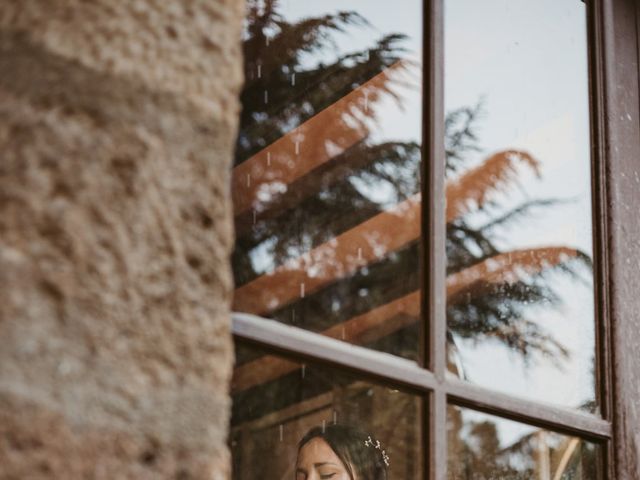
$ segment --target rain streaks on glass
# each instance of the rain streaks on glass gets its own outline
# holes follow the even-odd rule
[[[592,262],[592,224],[588,59],[585,3],[579,0],[445,0],[446,219],[448,356],[449,370],[460,377],[483,386],[537,400],[590,411],[596,411],[594,305]]]
[[[391,16],[387,2],[366,0],[309,2],[305,0],[249,1],[244,33],[245,83],[241,96],[243,106],[232,181],[237,242],[232,261],[236,283],[233,310],[272,319],[352,343],[414,359],[418,356],[420,303],[419,258],[420,216],[422,1],[406,0],[397,3]]]
[[[339,470],[351,470],[355,478],[391,478],[399,480],[411,480],[422,477],[423,446],[422,441],[421,397],[402,391],[372,383],[343,372],[311,364],[304,365],[266,351],[256,352],[255,347],[250,347],[251,353],[259,353],[259,359],[236,366],[231,386],[233,405],[230,435],[234,480],[327,478],[337,471],[331,467],[310,475],[308,471],[314,463],[335,462]],[[242,357],[247,347],[238,342],[235,346]],[[299,448],[300,443],[311,437],[317,439],[304,444],[309,448]]]
[[[462,408],[451,405],[448,409],[448,480],[487,480],[491,479],[512,480],[594,480],[601,479],[602,475],[598,468],[601,452],[598,445],[573,437]]]

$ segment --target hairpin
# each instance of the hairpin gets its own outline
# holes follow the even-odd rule
[[[385,450],[382,449],[381,444],[379,440],[375,440],[375,443],[374,440],[370,437],[372,436],[368,436],[367,438],[368,439],[364,441],[365,446],[369,447],[373,447],[376,449],[381,451],[382,458],[386,466],[389,467],[390,465],[390,459]]]

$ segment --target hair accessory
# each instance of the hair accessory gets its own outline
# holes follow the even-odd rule
[[[390,459],[385,450],[383,450],[381,444],[379,440],[375,440],[375,443],[374,440],[370,437],[372,436],[368,436],[366,440],[364,442],[365,446],[369,447],[373,447],[376,449],[381,451],[382,458],[386,466],[389,467],[390,465]]]

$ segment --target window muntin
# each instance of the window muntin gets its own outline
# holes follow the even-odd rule
[[[421,163],[422,109],[421,92],[422,8],[419,0],[406,0],[396,15],[388,16],[386,3],[357,1],[347,9],[343,2],[249,2],[244,42],[246,84],[242,93],[243,109],[232,181],[237,239],[233,262],[236,285],[233,310],[258,315],[347,341],[416,360],[420,349],[420,305]]]
[[[449,369],[461,377],[490,388],[592,412],[596,409],[595,312],[594,308],[592,234],[591,160],[586,4],[577,0],[490,0],[483,2],[468,0],[445,0],[445,109],[447,113],[447,254]]]

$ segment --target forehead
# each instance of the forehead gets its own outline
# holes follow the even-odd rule
[[[297,462],[299,466],[308,465],[312,465],[315,463],[323,463],[327,462],[342,465],[342,463],[337,455],[323,439],[316,437],[311,440],[300,449]]]

